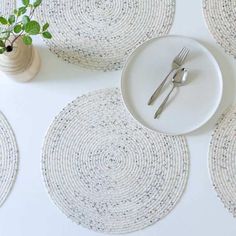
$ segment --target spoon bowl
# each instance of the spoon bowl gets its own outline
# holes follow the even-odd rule
[[[178,70],[177,70],[175,74],[172,79],[172,82],[174,85],[179,87],[185,85],[187,82],[188,74],[188,70],[186,68],[182,68]]]

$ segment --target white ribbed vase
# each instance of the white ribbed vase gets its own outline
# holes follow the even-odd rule
[[[38,52],[35,47],[31,46],[28,46],[23,43],[22,38],[19,38],[14,44],[14,48],[12,52],[4,52],[6,53],[0,55],[0,71],[7,76],[12,78],[17,81],[22,82],[26,82],[33,79],[36,76],[40,69],[41,64],[41,60]]]

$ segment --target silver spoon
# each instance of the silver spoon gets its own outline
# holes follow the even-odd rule
[[[173,86],[171,90],[167,96],[158,109],[155,114],[154,119],[157,119],[163,111],[164,108],[167,102],[168,101],[171,94],[176,87],[180,87],[186,84],[187,80],[188,70],[184,68],[182,68],[178,70],[177,71],[173,77],[172,80]]]

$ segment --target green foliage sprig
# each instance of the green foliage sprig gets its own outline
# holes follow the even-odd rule
[[[23,5],[19,8],[14,10],[13,14],[8,17],[0,16],[0,54],[3,54],[5,52],[10,52],[13,50],[14,44],[19,37],[21,37],[25,45],[32,45],[32,35],[40,35],[47,39],[51,39],[52,37],[51,33],[48,30],[50,24],[46,23],[42,26],[37,21],[32,19],[36,9],[42,4],[42,0],[36,0],[32,3],[28,0],[22,0]]]

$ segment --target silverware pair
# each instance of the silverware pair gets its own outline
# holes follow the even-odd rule
[[[163,110],[164,107],[169,98],[170,95],[176,87],[185,84],[186,77],[186,75],[184,79],[183,76],[187,74],[187,70],[183,68],[181,69],[180,69],[189,53],[189,48],[188,50],[185,46],[180,52],[174,59],[172,62],[172,67],[170,71],[162,82],[154,92],[150,98],[148,102],[148,105],[151,105],[155,99],[159,96],[162,89],[167,81],[169,77],[174,71],[176,72],[173,78],[172,79],[173,86],[171,92],[169,93],[164,101],[155,114],[155,119],[160,115]],[[182,77],[176,77],[181,71],[182,73]]]

